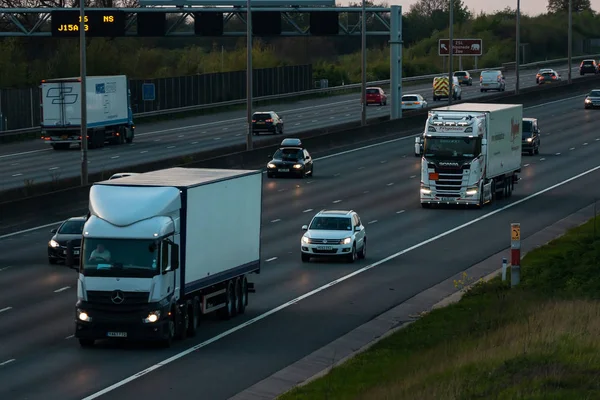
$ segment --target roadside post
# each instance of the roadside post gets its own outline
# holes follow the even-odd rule
[[[504,258],[502,260],[502,280],[503,282],[506,281],[507,267],[507,260],[508,259]]]
[[[511,287],[517,286],[520,282],[520,261],[521,239],[521,234],[520,223],[512,223],[511,226]]]

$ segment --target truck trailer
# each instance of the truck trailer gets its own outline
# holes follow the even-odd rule
[[[521,168],[522,140],[522,119],[523,109],[521,104],[492,104],[465,103],[433,109],[429,112],[423,135],[415,139],[415,154],[422,153],[421,162],[420,200],[422,208],[429,208],[432,204],[449,205],[473,205],[480,208],[498,198],[511,196]]]
[[[130,94],[128,78],[124,75],[116,76],[87,76],[86,81],[87,139],[89,149],[103,147],[106,142],[115,144],[132,143],[135,132],[132,110],[130,104]],[[68,149],[73,144],[81,145],[81,78],[69,78],[43,80],[40,87],[41,99],[41,120],[40,124],[42,140],[50,144],[55,150]]]
[[[195,335],[201,317],[216,311],[224,320],[244,313],[248,303],[248,292],[254,292],[254,284],[248,281],[248,274],[260,274],[260,252],[262,193],[262,171],[241,170],[170,168],[96,183],[91,187],[89,195],[89,214],[84,226],[80,254],[75,323],[75,336],[82,346],[93,346],[96,340],[113,338],[140,341],[158,341],[169,347],[173,340]],[[72,259],[72,247],[68,246],[68,265]]]

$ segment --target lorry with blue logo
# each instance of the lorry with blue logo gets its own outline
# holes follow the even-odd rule
[[[125,75],[115,76],[86,76],[86,101],[87,131],[88,149],[103,147],[105,143],[119,144],[132,143],[134,138],[135,129],[130,101],[129,81]],[[41,116],[40,126],[42,140],[50,144],[55,150],[68,149],[74,144],[81,146],[81,77],[42,80],[40,87],[41,99],[40,98]]]

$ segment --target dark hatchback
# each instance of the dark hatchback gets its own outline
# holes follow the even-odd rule
[[[53,236],[48,243],[48,259],[50,264],[56,264],[60,261],[65,261],[67,252],[67,242],[72,240],[74,261],[78,263],[80,252],[83,228],[86,221],[86,217],[72,217],[63,222],[59,227],[51,230]]]
[[[538,124],[538,120],[535,118],[523,118],[522,125],[522,151],[526,152],[530,155],[539,154],[540,142],[540,137],[541,131]]]
[[[304,177],[308,175],[313,176],[313,161],[307,150],[303,148],[300,140],[289,138],[282,141],[281,146],[272,157],[272,159],[267,165],[267,176],[270,178],[282,175],[287,176]]]
[[[595,60],[591,59],[587,59],[582,61],[579,68],[580,72],[580,75],[583,75],[587,73],[598,74],[599,72],[598,65]]]
[[[282,118],[273,111],[267,112],[257,112],[253,114],[252,119],[252,132],[254,136],[261,132],[265,132],[275,134],[284,134],[284,123]]]

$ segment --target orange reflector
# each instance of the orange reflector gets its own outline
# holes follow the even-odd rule
[[[439,178],[439,174],[437,173],[429,173],[429,179],[435,181],[437,181]]]

